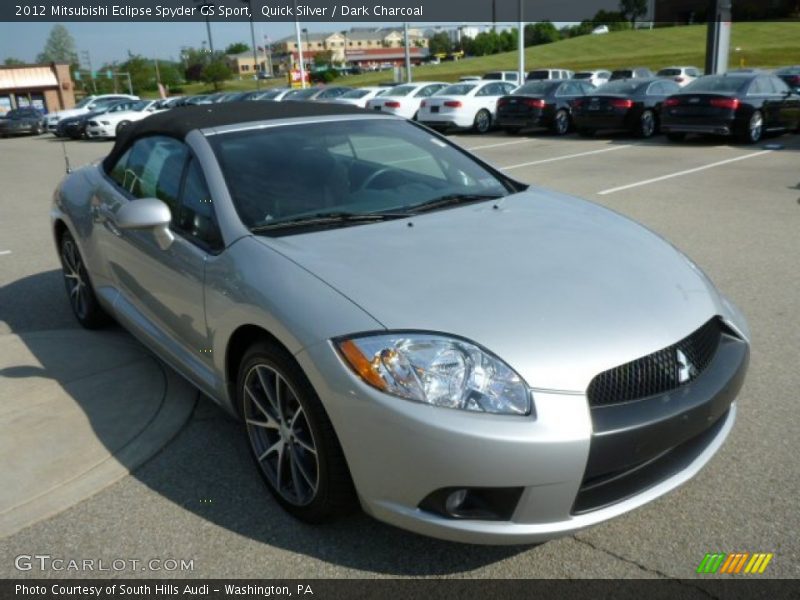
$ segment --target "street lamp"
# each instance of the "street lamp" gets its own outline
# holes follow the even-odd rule
[[[211,31],[210,24],[210,20],[207,14],[205,18],[207,29],[208,42],[211,54],[214,55],[214,49]],[[206,6],[215,6],[215,4],[208,0],[193,0],[201,9]]]

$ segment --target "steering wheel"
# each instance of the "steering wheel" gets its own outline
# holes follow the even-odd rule
[[[394,172],[397,170],[390,167],[385,167],[376,171],[367,177],[361,185],[359,190],[364,190],[369,189],[370,184],[371,184],[380,177],[387,173]]]

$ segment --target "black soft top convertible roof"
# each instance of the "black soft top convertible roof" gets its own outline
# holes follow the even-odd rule
[[[154,135],[163,135],[183,140],[192,130],[225,126],[233,124],[282,119],[361,114],[366,114],[365,110],[354,106],[322,103],[294,101],[279,102],[240,101],[214,104],[176,107],[150,116],[127,127],[117,139],[113,149],[103,162],[104,169],[109,172],[131,144],[138,138]]]

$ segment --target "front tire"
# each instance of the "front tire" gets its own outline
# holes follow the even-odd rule
[[[76,242],[69,231],[65,231],[61,236],[59,253],[61,261],[64,280],[71,308],[78,322],[86,329],[97,329],[107,324],[111,319],[100,305],[93,289],[83,260]]]
[[[276,344],[264,341],[253,345],[245,354],[240,366],[237,382],[237,397],[253,458],[268,489],[279,504],[294,517],[310,523],[324,522],[351,511],[355,504],[355,494],[346,461],[330,420],[311,384],[292,357]]]
[[[485,109],[480,109],[477,113],[474,119],[473,129],[477,133],[483,134],[488,132],[491,126],[491,114]]]

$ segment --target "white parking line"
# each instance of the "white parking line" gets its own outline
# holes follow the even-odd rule
[[[597,154],[630,148],[636,146],[633,144],[628,145],[622,145],[590,151],[567,155],[554,157],[535,161],[500,167],[500,170],[507,170],[553,162]]]
[[[500,147],[510,145],[535,142],[540,140],[532,139],[524,139],[522,140],[517,140],[498,143],[489,144],[471,147],[465,147],[466,150],[472,151]]]
[[[617,187],[599,191],[597,195],[606,195],[633,188],[650,184],[677,177],[713,168],[723,165],[767,154],[773,152],[772,150],[764,150],[729,159],[719,161],[698,167],[677,172]]]

